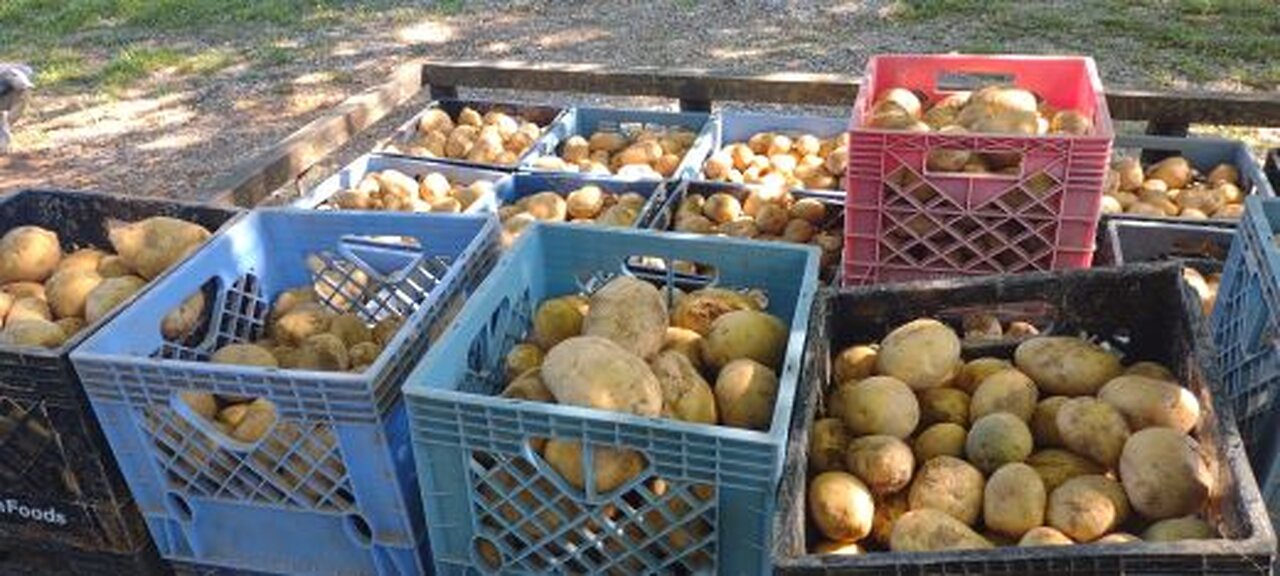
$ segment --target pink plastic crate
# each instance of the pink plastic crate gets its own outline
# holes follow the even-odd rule
[[[872,56],[851,119],[845,227],[844,284],[849,285],[958,276],[1089,267],[1092,260],[1103,182],[1114,134],[1097,69],[1091,57],[919,55]],[[1036,136],[910,132],[868,128],[864,124],[878,93],[897,86],[922,93],[930,103],[946,93],[995,83],[1010,84],[1033,91],[1056,109],[1076,109],[1093,116],[1094,132],[1087,136]],[[926,156],[936,148],[1022,155],[1015,174],[937,172],[926,169]]]

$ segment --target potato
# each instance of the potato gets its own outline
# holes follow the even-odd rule
[[[501,397],[548,403],[555,403],[555,398],[541,377],[541,372],[539,368],[531,368],[513,379],[500,394]]]
[[[1019,345],[1015,352],[1015,363],[1018,369],[1031,378],[1042,392],[1052,395],[1065,395],[1069,396],[1092,395],[1105,383],[1121,373],[1121,366],[1117,357],[1097,345],[1075,337],[1041,336],[1026,341]]]
[[[543,351],[535,345],[527,343],[521,343],[514,346],[505,357],[505,373],[509,381],[533,369],[542,365],[544,357]]]
[[[902,516],[894,523],[890,543],[890,550],[894,552],[918,552],[981,549],[993,548],[992,543],[961,522],[942,512],[931,509],[914,509]]]
[[[119,276],[105,279],[94,287],[85,297],[85,318],[87,323],[93,324],[105,316],[121,303],[140,290],[146,285],[146,281],[136,276]]]
[[[904,442],[896,437],[884,435],[872,435],[853,439],[849,444],[845,454],[845,469],[862,480],[872,493],[878,495],[895,493],[909,486],[915,465],[914,456],[910,447]]]
[[[889,88],[878,96],[876,100],[875,109],[884,109],[895,108],[900,110],[906,114],[913,117],[917,117],[921,116],[922,110],[922,105],[920,100],[915,93],[903,88]]]
[[[561,403],[648,416],[659,416],[662,409],[662,388],[649,366],[640,358],[609,339],[593,336],[576,336],[563,341],[548,351],[541,368],[544,381],[557,400]]]
[[[1102,537],[1092,542],[1095,544],[1123,544],[1136,542],[1140,542],[1143,540],[1136,536],[1122,532],[1115,532]]]
[[[1205,179],[1208,184],[1212,186],[1222,183],[1227,183],[1235,185],[1239,185],[1240,181],[1239,176],[1239,171],[1234,165],[1224,163],[1216,166],[1209,172]]]
[[[333,314],[322,305],[315,303],[299,305],[275,321],[270,332],[273,338],[286,345],[299,346],[305,340],[314,335],[324,333],[328,331]]]
[[[710,333],[713,322],[721,316],[730,312],[742,310],[762,310],[760,303],[747,295],[730,290],[719,288],[705,288],[690,293],[677,302],[670,319],[672,326],[689,329],[705,337]]]
[[[990,357],[982,357],[965,363],[958,373],[954,383],[957,388],[971,395],[975,392],[977,388],[988,376],[1005,369],[1014,367],[1008,360]]]
[[[566,220],[567,212],[567,203],[558,193],[547,191],[531,195],[526,198],[526,211],[536,219],[542,221],[562,222]]]
[[[269,316],[272,322],[296,308],[299,304],[316,302],[314,287],[308,286],[283,291],[276,299],[271,308]]]
[[[536,309],[532,324],[531,340],[544,350],[549,350],[559,343],[569,338],[581,335],[583,331],[583,325],[589,306],[584,298],[574,295],[544,300]]]
[[[1043,482],[1037,472],[1031,467],[1022,463],[1008,463],[996,470],[988,479],[985,486],[983,500],[984,504],[983,519],[984,525],[989,529],[1013,538],[1019,538],[1032,529],[1043,524],[1047,495]]]
[[[1155,426],[1166,426],[1187,434],[1196,426],[1200,416],[1199,403],[1192,392],[1176,384],[1139,375],[1122,375],[1111,380],[1098,391],[1098,398],[1116,408],[1124,417],[1131,431],[1136,431]]]
[[[869,538],[874,542],[884,547],[888,547],[892,534],[893,524],[903,515],[909,511],[908,495],[906,489],[895,493],[881,495],[874,498],[874,511],[872,523],[872,528]]]
[[[46,294],[52,314],[57,318],[84,316],[86,297],[103,279],[94,271],[85,271],[72,269],[56,273],[48,279],[45,285]]]
[[[919,407],[917,398],[902,381],[886,376],[874,376],[860,381],[848,381],[840,384],[834,394],[831,412],[840,415],[852,436],[882,434],[904,439],[911,435],[919,422]]]
[[[1057,447],[1064,445],[1057,424],[1057,415],[1061,407],[1071,398],[1064,396],[1054,396],[1042,400],[1037,404],[1031,420],[1031,428],[1035,445],[1041,448]]]
[[[944,422],[930,426],[917,436],[913,444],[914,457],[917,462],[925,462],[935,457],[944,455],[959,458],[964,457],[964,448],[967,432],[962,426],[954,423]]]
[[[20,226],[7,231],[0,239],[0,283],[7,283],[19,281],[42,282],[51,276],[62,258],[62,253],[57,234],[52,231],[35,226]]]
[[[67,317],[56,320],[55,324],[63,330],[64,334],[68,340],[74,337],[80,331],[85,328],[87,324],[82,317]]]
[[[836,382],[844,382],[852,380],[860,380],[874,374],[877,351],[877,347],[873,345],[855,345],[844,349],[833,359],[832,364],[833,375]]]
[[[117,254],[122,257],[126,265],[144,279],[151,280],[193,252],[211,236],[210,232],[199,225],[173,218],[159,216],[128,224],[108,222],[108,237]]]
[[[350,347],[348,351],[349,362],[352,370],[356,372],[362,372],[376,362],[382,351],[382,347],[371,341],[367,341],[358,343]],[[286,367],[282,360],[281,367]],[[278,353],[276,358],[280,360]],[[272,354],[276,354],[274,350]]]
[[[50,309],[47,303],[44,299],[32,297],[21,297],[14,300],[10,306],[6,314],[5,325],[24,320],[39,320],[52,321],[53,319]]]
[[[311,335],[298,345],[298,354],[296,360],[296,368],[306,370],[331,371],[342,372],[351,368],[350,359],[347,348],[339,337],[331,333],[324,332]]]
[[[617,276],[590,296],[588,310],[582,324],[582,335],[607,338],[638,357],[650,360],[662,348],[667,326],[667,314],[665,300],[660,291],[650,283],[628,276]]]
[[[774,405],[778,391],[778,379],[775,372],[767,366],[747,358],[732,360],[721,369],[715,383],[714,390],[718,412],[724,425],[761,430],[768,430],[771,424]]]
[[[95,248],[83,248],[61,258],[54,271],[54,274],[68,270],[76,270],[86,272],[92,272],[96,273],[99,265],[102,259],[108,254]]]
[[[265,399],[259,398],[248,404],[247,412],[241,421],[230,433],[231,437],[242,442],[255,443],[262,439],[275,424],[277,417],[275,406]]]
[[[1208,540],[1220,538],[1218,532],[1212,526],[1202,519],[1193,515],[1162,520],[1154,523],[1143,532],[1141,540],[1151,542],[1168,542],[1184,540]]]
[[[331,320],[328,332],[338,337],[348,348],[357,344],[365,342],[372,342],[372,331],[356,313],[346,313],[335,317]]]
[[[1122,415],[1109,404],[1090,397],[1079,397],[1067,401],[1060,407],[1056,420],[1064,446],[1074,452],[1087,457],[1109,469],[1114,468],[1120,458],[1121,451],[1129,437],[1129,429]]]
[[[1195,440],[1175,428],[1151,427],[1137,432],[1127,440],[1119,460],[1119,474],[1133,507],[1146,518],[1158,520],[1191,514],[1201,510],[1211,494],[1214,485],[1212,476]]]
[[[920,427],[925,427],[942,422],[949,422],[963,426],[969,424],[970,398],[963,390],[948,388],[934,388],[921,391],[917,395],[919,401],[921,413]]]
[[[810,481],[807,493],[809,518],[825,538],[838,541],[857,541],[870,534],[874,515],[874,503],[871,493],[863,483],[854,476],[845,472],[833,471],[819,474]]]
[[[756,238],[760,236],[760,232],[754,220],[746,217],[742,217],[737,220],[725,223],[719,226],[718,233],[732,237],[745,238]]]
[[[233,429],[243,422],[249,411],[249,402],[238,404],[232,404],[216,412],[215,417],[216,421],[224,424]]]
[[[951,328],[933,319],[918,319],[896,328],[883,339],[877,359],[877,373],[897,378],[914,390],[921,390],[945,385],[954,379],[960,362],[960,340]]]
[[[1119,175],[1119,190],[1123,192],[1130,192],[1139,189],[1145,179],[1140,162],[1137,158],[1129,157],[1124,157],[1112,162],[1112,169],[1116,170]]]
[[[970,422],[974,422],[987,415],[999,412],[1006,412],[1014,415],[1026,422],[1030,422],[1036,408],[1038,396],[1037,389],[1031,379],[1016,369],[1007,369],[995,373],[985,378],[975,391],[969,409]]]
[[[789,210],[788,214],[791,218],[804,220],[815,226],[821,226],[827,218],[826,205],[820,201],[812,198],[802,198],[796,200]]]
[[[1074,110],[1064,110],[1053,115],[1050,125],[1050,131],[1054,133],[1060,133],[1072,135],[1087,135],[1093,132],[1093,123],[1091,119],[1078,111]]]
[[[845,466],[844,461],[845,453],[849,443],[849,436],[842,421],[838,418],[829,417],[815,420],[810,433],[808,456],[809,469],[812,474],[836,470],[843,470]]]
[[[441,131],[450,131],[454,128],[454,124],[448,113],[438,108],[432,108],[423,113],[418,121],[417,128],[418,132]]]
[[[1131,375],[1143,376],[1165,381],[1176,382],[1177,379],[1169,369],[1163,365],[1156,362],[1146,361],[1141,361],[1131,365],[1124,370],[1124,374]]]
[[[726,193],[715,193],[708,197],[703,207],[703,215],[712,221],[718,224],[722,224],[736,220],[742,215],[742,207],[737,198],[730,194]]]
[[[604,209],[604,192],[600,187],[593,185],[587,185],[569,193],[566,199],[568,215],[574,218],[594,218]]]
[[[813,554],[852,555],[857,555],[862,554],[866,551],[856,542],[840,542],[825,540],[815,545],[813,549]]]
[[[782,239],[789,242],[800,243],[805,243],[809,242],[817,231],[813,225],[807,221],[802,219],[792,219],[787,223],[782,235]]]
[[[1027,531],[1018,542],[1018,546],[1022,547],[1045,546],[1054,546],[1071,545],[1075,543],[1067,536],[1055,528],[1044,526],[1040,526]]]
[[[208,420],[213,420],[216,416],[218,412],[218,407],[216,398],[211,393],[189,390],[179,391],[179,399],[185,404],[197,415]]]
[[[669,326],[666,330],[661,352],[672,351],[682,354],[700,372],[704,367],[701,356],[702,336],[696,332],[683,328]]]
[[[199,327],[205,311],[205,295],[201,292],[196,292],[176,308],[164,316],[161,323],[161,333],[164,338],[171,341],[183,341]]]
[[[625,484],[640,474],[645,466],[644,457],[635,451],[615,448],[595,447],[593,454],[593,473],[596,493],[608,493]],[[582,445],[578,442],[553,439],[546,440],[543,454],[548,464],[571,485],[579,489],[585,489],[586,483],[583,462]]]
[[[247,366],[272,367],[278,367],[278,363],[275,357],[266,349],[254,344],[242,343],[233,343],[224,346],[215,351],[208,361],[215,364],[223,364]]]
[[[702,356],[709,369],[718,370],[733,360],[748,358],[767,366],[776,371],[781,369],[789,332],[787,326],[779,319],[767,313],[753,310],[740,310],[727,313],[716,318],[702,344]]]
[[[1149,167],[1146,171],[1146,178],[1151,179],[1157,179],[1163,181],[1171,189],[1183,189],[1191,182],[1192,168],[1187,159],[1181,156],[1171,156]]]
[[[1044,449],[1033,453],[1026,459],[1025,463],[1031,466],[1040,476],[1045,485],[1046,489],[1050,493],[1069,479],[1079,476],[1104,474],[1106,470],[1096,463],[1088,459],[1066,450],[1054,449]]]
[[[55,348],[62,345],[69,337],[60,326],[44,318],[31,317],[17,319],[7,322],[0,334],[0,345],[13,346]]]
[[[1102,536],[1124,522],[1129,514],[1129,506],[1124,489],[1115,481],[1102,475],[1086,475],[1069,479],[1050,494],[1046,515],[1048,524],[1078,542],[1089,542]]]
[[[939,510],[964,523],[971,526],[977,521],[982,510],[982,500],[985,482],[982,473],[964,460],[947,456],[938,456],[925,462],[917,472],[911,484],[908,497],[911,511],[927,508]]]
[[[685,355],[675,351],[660,352],[651,362],[650,366],[661,387],[663,399],[662,416],[688,422],[711,424],[717,424],[716,399],[711,387],[703,378]]]
[[[1005,412],[997,412],[983,417],[974,422],[966,438],[965,453],[968,460],[981,471],[989,473],[1008,463],[1024,461],[1031,454],[1033,443],[1030,431],[1026,425],[1018,416]]]

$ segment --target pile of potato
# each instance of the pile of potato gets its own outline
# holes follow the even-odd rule
[[[604,190],[597,185],[587,184],[564,195],[554,191],[543,191],[523,197],[513,204],[501,207],[499,211],[499,218],[502,224],[502,244],[508,247],[527,226],[537,221],[589,223],[602,226],[629,227],[635,224],[647,199],[638,193],[615,194]]]
[[[672,177],[697,136],[694,132],[680,127],[623,126],[620,132],[601,131],[591,134],[589,138],[576,135],[570,137],[561,144],[558,151],[559,156],[546,156],[535,159],[531,165],[538,169],[599,174],[612,174],[629,178],[647,178],[658,179]]]
[[[1215,487],[1210,465],[1192,434],[1203,415],[1197,397],[1160,364],[1143,361],[1124,367],[1118,357],[1103,347],[1077,337],[1035,336],[1020,343],[1011,361],[991,356],[962,362],[960,339],[950,327],[933,319],[919,319],[893,329],[878,345],[852,345],[832,358],[832,387],[810,433],[807,514],[819,537],[813,553],[859,554],[872,549],[902,552],[993,548],[997,546],[1040,546],[1218,538],[1217,531],[1203,517]]]
[[[1004,86],[987,86],[972,92],[965,91],[949,93],[926,105],[916,93],[903,88],[890,88],[879,95],[865,124],[871,128],[947,134],[1006,134],[1032,136],[1050,134],[1073,135],[1089,135],[1094,129],[1092,119],[1077,110],[1056,110],[1032,92],[1024,89]],[[986,172],[1017,173],[1020,168],[1020,154],[943,149],[932,151],[927,158],[927,168],[932,171],[982,173]]]
[[[747,142],[730,143],[709,157],[703,164],[702,175],[706,180],[752,184],[760,184],[778,187],[829,190],[843,190],[848,157],[849,133],[825,139],[809,134],[792,135],[769,132],[753,134]]]
[[[355,187],[341,190],[324,203],[325,207],[350,210],[377,210],[382,211],[458,213],[466,210],[474,203],[486,195],[494,195],[494,182],[487,180],[477,180],[467,185],[451,182],[443,173],[429,172],[416,178],[397,170],[389,169],[379,172],[368,172]]]
[[[154,217],[133,223],[108,221],[108,235],[114,254],[95,248],[83,248],[64,254],[57,233],[37,226],[22,226],[9,230],[0,240],[0,316],[3,320],[0,341],[2,345],[57,348],[88,325],[98,321],[156,277],[194,251],[210,237],[210,232],[199,225],[168,217]],[[168,340],[181,340],[195,329],[205,305],[203,296],[197,295],[163,317],[162,332]]]
[[[1243,215],[1245,194],[1240,187],[1240,176],[1237,167],[1226,163],[1215,166],[1207,175],[1201,175],[1184,156],[1172,156],[1150,166],[1144,171],[1138,159],[1131,157],[1123,157],[1113,161],[1106,175],[1101,211],[1105,214],[1129,214],[1203,220],[1209,218],[1238,219]]]
[[[500,111],[492,111],[482,114],[470,107],[465,107],[455,119],[442,109],[437,108],[429,109],[419,118],[414,139],[404,145],[403,150],[394,145],[386,146],[386,151],[430,158],[448,158],[488,164],[515,165],[522,154],[527,151],[542,134],[543,128],[519,116],[512,116]]]
[[[677,231],[809,244],[819,247],[822,251],[821,265],[825,273],[831,273],[839,263],[843,241],[841,221],[838,211],[815,199],[809,198],[796,199],[784,188],[763,187],[758,189],[742,191],[737,195],[727,192],[719,192],[706,196],[696,193],[689,193],[681,200],[674,215],[673,229]]]

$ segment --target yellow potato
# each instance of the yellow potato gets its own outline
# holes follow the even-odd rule
[[[739,310],[759,310],[763,308],[759,302],[745,294],[721,288],[705,288],[690,293],[678,301],[670,317],[671,325],[691,330],[705,337],[710,333],[713,322],[722,315]]]
[[[1129,514],[1129,506],[1124,489],[1115,481],[1105,476],[1087,475],[1073,478],[1065,482],[1051,493],[1046,513],[1048,525],[1057,529],[1077,542],[1089,542],[1103,536],[1125,521]]]
[[[1008,360],[990,357],[983,357],[965,363],[959,373],[954,383],[957,388],[971,395],[975,392],[978,386],[990,375],[1013,366]]]
[[[881,348],[877,357],[877,370],[880,374],[893,377],[905,383],[913,390],[921,390],[945,385],[954,379],[960,362],[960,340],[951,328],[933,319],[918,319],[894,329],[881,341]]]
[[[735,359],[749,358],[775,370],[781,370],[789,333],[786,325],[778,318],[765,312],[750,310],[737,310],[720,316],[713,321],[711,327],[702,344],[702,356],[705,363],[713,370],[722,368]],[[665,314],[662,319],[665,325]]]
[[[941,511],[930,509],[914,509],[901,517],[894,523],[889,550],[896,552],[919,552],[982,549],[993,548],[992,543],[969,527]]]
[[[1075,337],[1041,336],[1026,341],[1019,345],[1015,352],[1015,363],[1020,370],[1032,379],[1041,391],[1048,394],[1074,396],[1095,394],[1102,385],[1122,372],[1118,358],[1097,345]]]
[[[919,420],[918,399],[902,381],[886,376],[875,376],[859,381],[849,381],[840,384],[835,391],[830,409],[833,415],[838,414],[843,420],[849,432],[855,436],[883,434],[905,439],[913,433]]]
[[[642,359],[651,359],[661,349],[665,339],[668,322],[665,300],[660,291],[652,284],[629,276],[618,276],[592,294],[589,301],[589,307],[582,324],[582,335],[606,338]]]
[[[1155,362],[1145,361],[1132,364],[1124,370],[1124,374],[1143,376],[1160,380],[1173,382],[1177,380],[1171,371],[1163,365]]]
[[[932,509],[938,510],[970,526],[974,525],[982,512],[982,500],[985,483],[982,473],[966,461],[948,456],[938,456],[925,462],[916,473],[909,490],[908,499],[911,510]]]
[[[508,379],[512,380],[525,373],[540,366],[545,356],[542,350],[534,344],[522,343],[514,346],[505,357],[505,372]]]
[[[636,451],[616,448],[594,447],[592,458],[596,493],[610,493],[639,475],[645,466],[645,458]],[[571,485],[581,490],[585,488],[586,482],[581,442],[565,441],[553,438],[546,441],[543,450],[543,455],[549,465]]]
[[[1184,540],[1208,540],[1220,538],[1217,530],[1211,525],[1197,516],[1191,515],[1182,517],[1166,519],[1154,523],[1143,532],[1141,541],[1156,542],[1170,542]]]
[[[1150,427],[1137,432],[1127,440],[1119,460],[1119,474],[1133,507],[1146,518],[1159,520],[1192,514],[1202,509],[1213,490],[1214,481],[1197,442],[1179,430],[1162,427]]]
[[[1095,544],[1124,544],[1136,542],[1141,542],[1142,540],[1136,536],[1122,532],[1115,532],[1102,537],[1092,542]]]
[[[1064,446],[1076,453],[1087,457],[1109,469],[1114,468],[1120,459],[1121,452],[1129,436],[1129,429],[1122,415],[1110,405],[1091,397],[1077,397],[1066,402],[1060,407],[1056,420]]]
[[[340,372],[348,370],[351,366],[347,348],[339,337],[328,332],[324,332],[307,337],[298,347],[298,353],[295,361],[297,369]]]
[[[62,345],[67,340],[67,335],[60,326],[46,319],[33,317],[15,320],[7,323],[0,332],[0,345],[54,348]]]
[[[546,386],[541,377],[541,368],[532,368],[513,379],[500,394],[501,397],[555,404],[555,397]]]
[[[1007,369],[995,373],[984,379],[974,392],[969,409],[969,422],[974,422],[987,415],[999,412],[1006,412],[1014,415],[1026,422],[1030,422],[1035,411],[1038,398],[1038,393],[1035,385],[1030,378],[1017,369]]]
[[[833,375],[836,382],[844,382],[852,380],[860,380],[874,374],[877,351],[876,346],[856,345],[847,348],[836,355],[832,362]]]
[[[968,461],[985,473],[990,473],[1008,463],[1021,462],[1029,456],[1033,447],[1032,436],[1025,422],[1015,415],[1005,412],[997,412],[983,417],[974,422],[966,438],[965,453]]]
[[[844,469],[845,453],[849,443],[849,436],[842,421],[838,418],[823,418],[815,421],[811,430],[808,454],[808,461],[810,472],[819,473]]]
[[[531,340],[544,350],[549,350],[562,341],[582,334],[582,327],[588,308],[587,300],[581,297],[572,295],[545,300],[535,309],[531,336]]]
[[[55,318],[80,317],[85,316],[85,307],[88,294],[104,280],[94,270],[69,269],[55,273],[46,281],[45,289],[50,309]]]
[[[852,475],[844,472],[833,471],[819,474],[810,481],[807,492],[808,504],[808,516],[823,536],[831,540],[844,541],[857,541],[870,534],[873,522],[874,504],[871,493],[863,483]]]
[[[0,239],[0,284],[21,281],[42,282],[51,276],[62,258],[62,253],[57,234],[52,231],[35,226],[20,226],[7,231]]]
[[[228,364],[248,366],[273,367],[278,367],[278,362],[268,349],[252,344],[238,343],[232,343],[220,348],[211,356],[209,362],[217,364]]]
[[[869,538],[876,543],[887,548],[890,542],[894,523],[903,515],[909,511],[907,491],[903,490],[892,494],[877,496],[874,501],[875,508],[873,517],[872,528]]]
[[[714,389],[717,410],[723,425],[760,430],[769,430],[772,421],[773,411],[778,391],[778,379],[775,372],[767,366],[747,358],[732,360],[721,369],[715,383]]]
[[[1031,428],[1035,444],[1038,448],[1050,448],[1064,445],[1057,424],[1057,415],[1060,409],[1070,398],[1065,396],[1053,396],[1042,400],[1037,404],[1031,420]]]
[[[964,458],[964,449],[967,432],[962,426],[954,423],[945,422],[932,425],[927,428],[916,437],[913,446],[915,460],[919,462],[925,462],[935,457],[944,455],[959,458]]]
[[[1047,494],[1042,480],[1034,469],[1024,463],[1009,463],[999,468],[988,478],[984,490],[984,501],[983,523],[989,529],[1012,538],[1019,538],[1032,529],[1043,524],[1045,508],[1047,503]]]
[[[904,442],[896,437],[884,435],[872,435],[853,439],[848,445],[845,456],[845,468],[863,481],[872,493],[878,495],[898,492],[909,485],[915,465],[914,457],[911,448]]]
[[[1044,526],[1040,526],[1027,531],[1018,542],[1018,546],[1022,547],[1043,546],[1055,546],[1072,545],[1076,543],[1067,536],[1055,528]]]
[[[711,386],[705,381],[685,355],[675,351],[666,351],[658,354],[649,365],[661,385],[663,398],[662,416],[678,420],[715,425],[717,421],[716,401]]]
[[[1122,375],[1111,380],[1098,391],[1098,398],[1116,408],[1125,418],[1131,431],[1137,431],[1154,426],[1166,426],[1188,434],[1196,425],[1200,416],[1199,404],[1193,392],[1174,383],[1135,375]]]
[[[561,342],[547,352],[541,368],[542,378],[559,403],[658,417],[662,409],[662,388],[649,366],[640,358],[608,339],[594,336],[577,336]]]
[[[1096,463],[1088,459],[1066,450],[1056,449],[1042,449],[1028,456],[1025,463],[1034,468],[1044,482],[1047,491],[1051,493],[1056,488],[1070,479],[1078,476],[1103,474],[1107,471]]]
[[[123,258],[126,265],[144,279],[153,279],[194,251],[210,237],[211,233],[200,225],[173,218],[159,216],[128,224],[111,222],[108,226],[108,237],[117,254]]]

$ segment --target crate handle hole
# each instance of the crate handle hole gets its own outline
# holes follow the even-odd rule
[[[367,548],[372,545],[373,538],[372,529],[366,519],[361,514],[352,514],[345,517],[344,527],[348,536],[360,546]]]
[[[1017,77],[1011,73],[987,72],[973,72],[947,69],[938,71],[935,77],[936,92],[949,92],[972,91],[988,86],[1015,86]]]
[[[621,265],[622,273],[663,286],[672,286],[685,290],[693,290],[713,285],[719,282],[719,270],[713,265],[701,262],[656,256],[636,255],[623,258]]]
[[[925,171],[926,175],[963,175],[967,177],[975,177],[1009,179],[1016,179],[1023,174],[1024,156],[1021,152],[970,149],[954,143],[932,147],[926,156]]]
[[[204,391],[185,390],[175,392],[170,399],[170,406],[179,416],[222,448],[243,453],[252,451],[273,432],[280,419],[275,404],[268,399],[227,395],[215,395]]]
[[[494,573],[505,564],[501,550],[493,541],[488,538],[481,536],[477,536],[473,538],[472,552],[473,560],[473,565],[482,569],[487,573]]]
[[[415,272],[425,256],[425,250],[419,241],[412,237],[384,236],[345,235],[339,239],[338,250],[339,255],[382,283],[393,284],[404,280]]]
[[[165,504],[171,514],[183,522],[191,522],[193,517],[193,513],[191,508],[185,498],[176,493],[171,492],[166,494]]]

